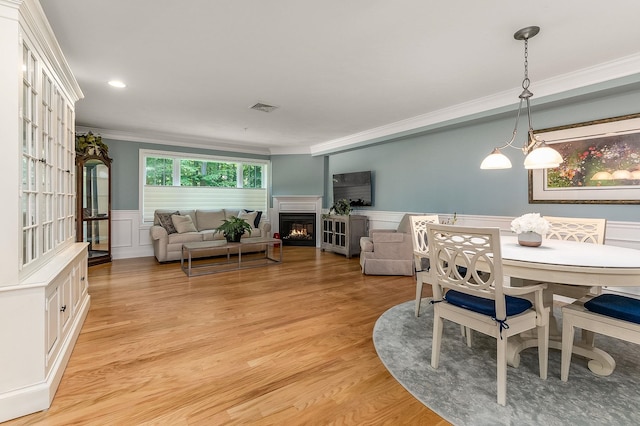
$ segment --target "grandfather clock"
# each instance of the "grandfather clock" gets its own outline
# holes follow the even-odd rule
[[[89,132],[85,134],[76,134],[76,189],[77,193],[76,202],[76,232],[77,242],[88,242],[88,264],[92,265],[112,261],[111,250],[111,167],[112,159],[108,157],[108,148],[102,141],[102,137]]]

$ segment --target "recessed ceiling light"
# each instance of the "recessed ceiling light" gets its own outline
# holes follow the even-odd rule
[[[110,86],[118,88],[125,88],[126,86],[126,84],[121,81],[117,80],[112,80],[107,83],[110,85]]]

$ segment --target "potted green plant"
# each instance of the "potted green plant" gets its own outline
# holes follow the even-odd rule
[[[335,214],[340,215],[349,215],[351,211],[351,207],[350,202],[346,199],[341,199],[337,201],[336,201],[332,207],[330,209],[329,214],[331,214],[335,212]]]
[[[250,224],[245,220],[241,218],[234,216],[230,216],[230,218],[223,221],[223,224],[216,228],[216,232],[222,232],[224,236],[228,242],[239,242],[242,236],[247,230],[250,236],[252,228]]]

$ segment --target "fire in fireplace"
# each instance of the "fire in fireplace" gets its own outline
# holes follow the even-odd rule
[[[279,223],[280,235],[284,245],[309,246],[316,246],[315,237],[316,218],[314,213],[280,213]]]

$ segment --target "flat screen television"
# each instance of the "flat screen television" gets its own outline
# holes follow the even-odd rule
[[[343,199],[347,199],[352,207],[365,206],[372,206],[372,194],[371,171],[364,171],[360,172],[353,172],[333,175],[333,198],[334,202]]]

